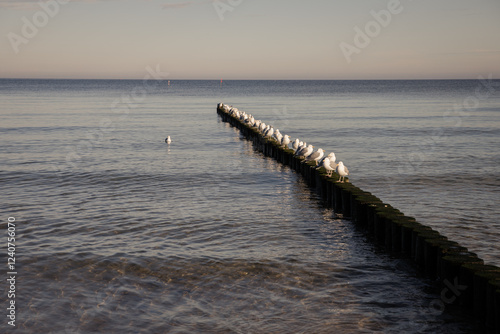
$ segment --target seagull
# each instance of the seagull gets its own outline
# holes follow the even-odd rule
[[[338,165],[335,161],[336,161],[336,159],[334,154],[333,152],[319,161],[317,166],[316,169],[323,167],[324,161],[325,159],[329,159],[329,166],[335,171]]]
[[[253,126],[255,122],[255,121],[254,117],[250,115],[245,121],[245,123],[250,124],[248,125]]]
[[[327,157],[323,159],[322,167],[325,168],[328,177],[331,177],[334,170],[331,166],[330,163],[330,161],[328,157]]]
[[[335,161],[330,160],[330,164],[331,168],[333,168],[335,171],[336,169],[338,165],[339,164],[335,163]]]
[[[340,176],[338,182],[344,183],[345,177],[345,176],[349,175],[349,172],[347,168],[343,163],[344,162],[340,161],[337,167],[337,172],[339,175]]]
[[[294,155],[296,155],[297,156],[301,150],[302,150],[306,147],[304,147],[302,142],[301,141],[295,151]]]
[[[294,154],[297,156],[301,154],[298,154],[307,147],[306,143],[300,142]]]
[[[311,143],[310,146],[309,144],[303,153],[305,158],[309,157],[314,151],[314,147]]]
[[[332,167],[336,160],[336,157],[334,152],[332,152],[330,153],[321,160],[320,159],[318,165],[322,165],[323,159],[328,158],[330,159],[330,164]]]
[[[274,128],[271,126],[268,131],[265,132],[265,137],[272,138],[272,137],[274,133]]]
[[[294,150],[298,150],[297,149],[299,146],[300,141],[297,137],[293,143],[292,146]]]
[[[171,136],[167,136],[166,140],[165,138],[165,143],[170,144],[172,141],[170,137]]]
[[[324,156],[324,151],[320,148],[315,152],[306,157],[305,162],[311,161],[315,161],[315,164],[318,165],[318,161]]]
[[[288,148],[288,146],[290,142],[290,137],[288,135],[284,135],[284,136],[281,141],[281,145],[284,147]]]
[[[263,133],[267,126],[265,126],[267,125],[263,122],[262,121],[259,127],[259,131],[262,133]]]
[[[313,153],[314,149],[313,145],[310,144],[310,145],[303,149],[298,152],[298,156],[302,156],[306,158]]]
[[[279,129],[277,129],[274,134],[274,136],[279,143],[281,143],[281,141],[283,137],[284,136],[280,133]]]

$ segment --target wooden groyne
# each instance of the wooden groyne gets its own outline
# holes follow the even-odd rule
[[[488,265],[474,253],[431,228],[418,222],[390,205],[381,201],[378,197],[357,187],[350,182],[338,183],[339,175],[335,173],[329,178],[323,168],[316,169],[316,162],[303,162],[304,158],[295,156],[294,150],[281,146],[274,138],[265,138],[260,131],[230,114],[230,109],[221,103],[217,107],[217,111],[223,122],[227,122],[238,129],[244,137],[252,142],[255,149],[283,164],[288,166],[303,176],[309,186],[318,192],[326,206],[333,208],[336,214],[341,214],[368,233],[375,242],[393,255],[411,259],[425,276],[438,282],[441,286],[440,301],[431,306],[438,311],[449,305],[459,306],[474,314],[475,318],[489,330],[500,334],[500,267]]]

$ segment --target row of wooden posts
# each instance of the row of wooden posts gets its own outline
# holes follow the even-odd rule
[[[373,237],[374,242],[380,245],[393,255],[411,259],[425,276],[440,283],[443,303],[457,305],[473,313],[478,321],[484,324],[487,329],[500,334],[500,267],[488,265],[474,253],[431,228],[416,221],[415,218],[404,215],[401,211],[382,201],[374,195],[359,188],[349,182],[340,183],[338,173],[328,177],[324,168],[317,169],[314,161],[305,163],[303,158],[294,155],[294,150],[282,146],[274,139],[265,137],[256,129],[232,116],[219,103],[217,111],[223,122],[227,122],[238,129],[244,137],[252,142],[255,149],[283,164],[288,166],[303,176],[309,186],[318,192],[326,205],[333,208],[335,213],[341,214],[366,231],[369,236]]]

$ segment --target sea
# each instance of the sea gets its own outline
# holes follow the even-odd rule
[[[469,314],[443,302],[437,282],[421,276],[409,261],[384,252],[350,221],[328,208],[296,172],[259,153],[237,130],[219,119],[215,107],[221,102],[241,109],[284,133],[332,153],[349,168],[351,182],[473,251],[488,264],[500,265],[500,81],[484,75],[475,80],[266,81],[254,80],[86,80],[0,79],[0,162],[2,278],[0,333],[444,333],[487,333]],[[173,143],[164,143],[168,135]]]

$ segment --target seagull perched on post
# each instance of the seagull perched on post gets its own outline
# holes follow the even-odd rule
[[[308,145],[307,144],[307,143],[301,141],[298,146],[298,147],[295,152],[294,154],[297,156],[301,155],[301,151],[306,149]]]
[[[298,155],[299,152],[306,147],[303,142],[299,142],[299,143],[296,149],[295,148],[295,152],[294,155]]]
[[[314,149],[313,145],[308,145],[308,146],[301,150],[297,153],[295,154],[298,156],[302,156],[306,158],[313,153]]]
[[[288,146],[290,142],[290,137],[288,135],[284,135],[284,136],[281,141],[281,145],[284,147],[288,148]]]
[[[334,170],[331,166],[330,163],[330,161],[328,157],[327,157],[323,159],[322,166],[326,170],[328,178],[329,177],[331,177]]]
[[[267,138],[272,138],[272,137],[274,133],[274,128],[271,126],[270,125],[268,130],[264,132],[264,136]]]
[[[349,172],[347,168],[343,163],[344,162],[340,161],[337,167],[337,172],[339,175],[340,176],[338,182],[344,183],[345,177],[345,176],[349,175]]]
[[[316,165],[318,165],[318,161],[323,157],[324,153],[324,151],[320,148],[315,152],[306,157],[305,162],[311,161],[315,161]]]
[[[319,160],[319,165],[322,165],[322,163],[325,158],[329,158],[330,160],[330,165],[333,166],[334,162],[335,164],[336,158],[335,154],[336,153],[332,152],[327,155],[328,156],[323,157],[323,159]],[[333,168],[336,168],[336,164],[335,167]]]
[[[274,134],[274,137],[280,144],[282,139],[283,137],[284,136],[280,133],[279,129],[277,129]]]

